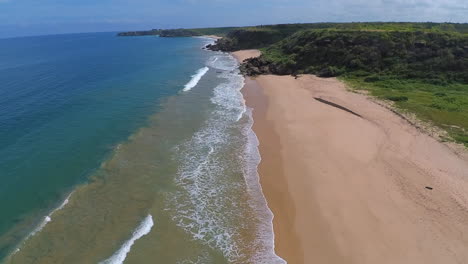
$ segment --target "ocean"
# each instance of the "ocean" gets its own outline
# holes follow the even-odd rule
[[[114,33],[90,33],[6,39],[0,39],[0,257],[5,263],[286,263],[274,253],[272,218],[259,184],[257,169],[260,159],[257,139],[252,130],[252,109],[246,107],[241,92],[244,81],[237,68],[238,64],[230,54],[203,50],[202,47],[214,40],[202,38],[116,37]]]

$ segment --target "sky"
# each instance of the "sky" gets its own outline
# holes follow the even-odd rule
[[[69,33],[138,30],[142,30],[154,28],[162,28],[232,26],[241,26],[267,24],[316,22],[358,22],[373,21],[468,22],[468,0],[0,0],[0,37],[6,37]]]

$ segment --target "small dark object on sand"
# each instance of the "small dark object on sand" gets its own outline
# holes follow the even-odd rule
[[[350,113],[354,115],[362,118],[363,117],[359,114],[354,112],[349,109],[335,103],[322,99],[323,98],[314,97],[314,99],[320,102],[337,108],[345,111]]]
[[[428,186],[424,187],[429,190],[433,190],[433,188]]]

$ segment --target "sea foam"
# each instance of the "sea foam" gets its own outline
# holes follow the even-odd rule
[[[196,86],[201,79],[209,70],[209,68],[208,67],[204,67],[200,69],[195,74],[191,76],[192,78],[185,86],[183,90],[185,92],[190,90]]]
[[[276,255],[275,250],[274,238],[273,221],[274,216],[267,204],[266,198],[263,193],[258,172],[258,165],[260,164],[261,158],[258,146],[259,146],[259,141],[255,133],[252,128],[254,123],[253,116],[253,108],[246,108],[245,112],[248,118],[248,125],[244,127],[243,134],[247,136],[248,142],[245,146],[245,161],[244,172],[247,189],[251,198],[249,202],[253,208],[257,208],[256,212],[261,220],[258,226],[256,237],[259,249],[255,255],[251,259],[252,263],[286,264],[286,261],[280,257]]]
[[[174,221],[194,238],[215,249],[220,250],[230,263],[286,263],[282,259],[275,255],[272,222],[273,215],[267,206],[259,184],[257,169],[260,158],[258,151],[258,142],[251,128],[253,121],[251,115],[251,109],[246,108],[244,99],[240,91],[244,84],[244,79],[237,68],[238,64],[230,54],[217,53],[216,57],[206,61],[210,67],[220,71],[218,77],[224,81],[216,86],[210,99],[214,108],[203,126],[190,139],[175,149],[180,160],[176,183],[184,190],[178,193],[171,199],[176,211],[173,216]],[[238,197],[236,193],[245,192],[246,185],[249,197],[249,206],[257,212],[255,219],[240,219],[239,215],[246,206]],[[243,241],[242,227],[245,223],[233,224],[233,219],[255,223],[257,232],[256,241]],[[244,174],[244,182],[238,181],[237,177],[228,176],[234,171]],[[228,159],[226,155],[233,156]],[[225,153],[228,148],[230,153]]]
[[[220,250],[226,258],[232,262],[242,258],[242,246],[234,237],[238,236],[239,231],[236,226],[231,226],[229,222],[235,212],[225,209],[227,204],[237,203],[231,196],[222,194],[237,186],[227,184],[219,175],[223,175],[224,165],[220,159],[221,153],[230,142],[230,137],[226,130],[233,125],[242,109],[241,101],[236,91],[242,89],[243,77],[231,71],[235,71],[235,64],[230,63],[231,58],[221,54],[207,62],[210,67],[219,70],[225,70],[218,76],[224,81],[215,87],[211,99],[214,108],[202,128],[194,134],[190,140],[177,147],[177,155],[180,159],[178,174],[175,181],[184,190],[172,198],[172,207],[176,208],[173,220],[196,239],[201,241],[213,248]]]
[[[109,258],[99,263],[102,264],[122,264],[126,258],[136,240],[137,240],[146,235],[150,232],[154,224],[153,220],[152,215],[148,215],[140,224],[133,233],[131,238],[124,243],[116,253],[115,253]]]

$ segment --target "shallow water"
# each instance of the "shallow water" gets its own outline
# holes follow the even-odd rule
[[[163,76],[164,83],[179,90],[175,93],[154,99],[153,114],[147,115],[146,119],[126,140],[122,140],[108,153],[104,154],[100,166],[87,175],[88,180],[69,190],[73,192],[57,210],[52,210],[36,224],[35,232],[16,246],[18,250],[7,259],[12,263],[247,263],[284,263],[273,252],[273,234],[271,224],[271,215],[260,189],[256,168],[260,159],[257,147],[258,143],[251,129],[252,124],[251,109],[246,108],[240,90],[243,85],[243,77],[238,73],[236,61],[228,54],[205,51],[199,49],[207,39],[179,39],[183,45],[172,56],[180,56],[179,64],[190,65],[191,72],[185,75],[183,83],[174,75]],[[168,38],[157,41],[173,41]]]

